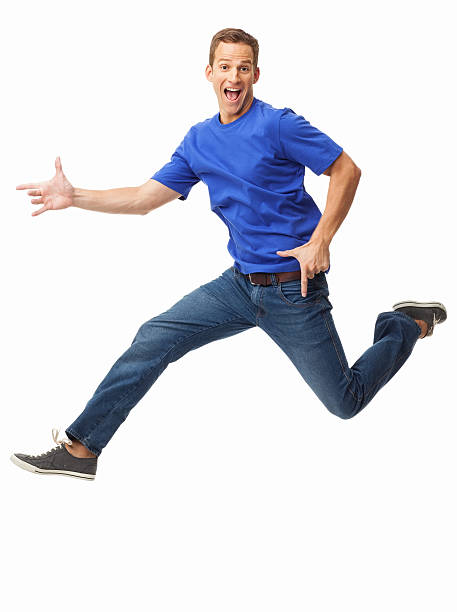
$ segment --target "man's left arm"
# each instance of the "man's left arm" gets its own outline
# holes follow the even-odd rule
[[[286,257],[294,256],[299,262],[301,270],[301,286],[302,296],[306,296],[308,278],[312,278],[321,271],[327,270],[330,264],[329,245],[339,227],[345,218],[353,201],[361,175],[361,171],[347,154],[343,151],[323,174],[330,176],[330,179],[325,210],[309,241],[305,244],[290,250],[282,251],[277,251],[277,254]]]

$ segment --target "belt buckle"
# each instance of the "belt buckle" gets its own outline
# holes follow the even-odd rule
[[[259,283],[254,283],[251,279],[251,273],[248,273],[249,280],[252,285],[257,286],[261,284]]]

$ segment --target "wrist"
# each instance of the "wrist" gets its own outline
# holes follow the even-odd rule
[[[83,190],[79,188],[73,187],[72,193],[71,196],[71,206],[75,207],[79,207],[83,200]]]
[[[328,248],[330,244],[333,237],[333,235],[328,232],[320,231],[315,231],[312,235],[309,242],[314,244],[323,246]]]

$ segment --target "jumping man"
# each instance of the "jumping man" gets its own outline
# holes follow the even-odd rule
[[[99,456],[127,415],[170,364],[196,348],[256,327],[261,329],[282,349],[311,389],[330,412],[346,420],[358,414],[405,363],[418,339],[433,335],[434,326],[446,319],[446,309],[440,302],[400,302],[377,316],[373,343],[350,368],[332,318],[327,278],[330,266],[329,244],[349,211],[362,173],[342,147],[290,108],[278,109],[253,96],[253,86],[259,78],[257,39],[242,30],[227,28],[213,35],[205,74],[215,91],[220,112],[191,127],[169,161],[142,186],[97,191],[74,188],[64,174],[59,156],[55,161],[56,175],[49,181],[20,185],[16,189],[27,189],[33,203],[43,206],[32,214],[72,207],[109,213],[146,214],[175,199],[186,200],[192,187],[201,180],[208,186],[211,208],[229,229],[228,249],[234,264],[218,277],[188,293],[168,310],[141,324],[129,348],[118,358],[77,419],[66,428],[64,437],[52,430],[56,446],[41,455],[12,454],[11,460],[18,466],[34,473],[62,474],[94,480]],[[303,186],[305,169],[330,177],[326,204],[323,215]]]

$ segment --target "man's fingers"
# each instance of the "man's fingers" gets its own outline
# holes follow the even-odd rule
[[[31,200],[31,203],[34,204],[43,204],[44,202],[43,198],[41,197],[39,198],[35,198]]]
[[[27,184],[23,184],[16,186],[16,190],[29,189],[34,189],[39,188],[40,185],[36,183],[29,183]]]
[[[36,216],[46,211],[48,207],[44,206],[42,208],[32,213],[32,216]]]
[[[305,297],[306,297],[307,292],[307,288],[308,280],[306,275],[307,274],[302,271],[301,280],[301,288],[302,296]]]
[[[41,189],[34,189],[36,190],[31,190],[27,192],[27,195],[32,196],[42,196]]]
[[[55,165],[56,171],[62,171],[62,167],[60,157],[58,156],[55,161]]]

